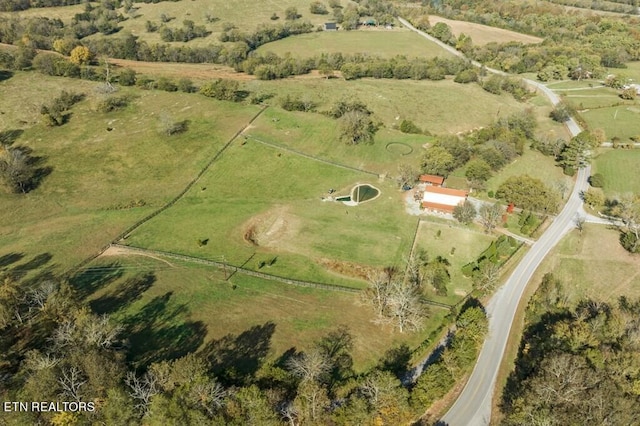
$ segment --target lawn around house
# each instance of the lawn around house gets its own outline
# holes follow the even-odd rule
[[[427,219],[421,221],[420,229],[417,235],[415,249],[425,249],[430,260],[438,256],[446,258],[452,265],[448,268],[451,278],[451,283],[446,297],[434,295],[434,299],[446,303],[454,304],[460,300],[473,289],[471,278],[465,277],[461,270],[462,266],[476,260],[483,251],[488,248],[491,242],[498,237],[486,234],[474,225],[464,227],[456,223],[440,223]],[[454,254],[450,253],[455,247]]]

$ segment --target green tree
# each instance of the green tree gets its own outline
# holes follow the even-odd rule
[[[476,209],[471,201],[465,199],[464,203],[458,205],[454,207],[453,215],[455,219],[461,223],[468,224],[472,222],[475,218],[477,214]]]
[[[560,164],[565,168],[571,168],[575,170],[586,167],[590,162],[592,150],[598,147],[599,144],[596,138],[588,131],[584,131],[573,137],[565,147],[560,155]]]
[[[362,143],[372,143],[374,139],[374,136],[377,131],[377,127],[373,122],[368,114],[356,110],[352,111],[348,111],[341,116],[339,125],[340,129],[340,138],[349,144],[356,145]]]
[[[423,157],[421,166],[424,173],[444,176],[448,176],[449,172],[455,168],[455,164],[453,156],[444,148],[440,146],[432,146],[427,149]]]
[[[482,159],[473,159],[468,163],[466,168],[465,175],[469,181],[474,182],[474,181],[485,182],[491,177],[492,173],[491,166],[487,162]]]
[[[310,12],[313,14],[325,15],[329,13],[325,5],[319,1],[315,1],[310,4]]]
[[[288,7],[285,11],[285,19],[288,20],[295,20],[299,18],[300,18],[300,16],[296,7],[290,6],[292,7]]]
[[[540,180],[526,175],[514,176],[509,178],[501,184],[496,192],[496,197],[500,198],[521,208],[535,211],[553,213],[557,211],[559,200],[559,196],[551,189]]]

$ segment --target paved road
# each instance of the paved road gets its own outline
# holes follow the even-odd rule
[[[542,261],[565,234],[575,227],[575,216],[583,211],[580,192],[588,188],[587,178],[590,174],[590,168],[584,168],[578,172],[575,186],[564,208],[545,232],[532,246],[506,282],[495,294],[487,305],[487,311],[489,318],[489,332],[480,352],[476,365],[464,389],[454,404],[442,419],[442,423],[454,426],[483,426],[489,424],[491,417],[491,403],[497,376],[517,309],[527,284]],[[399,18],[401,23],[426,38],[438,44],[456,56],[465,57],[462,53],[410,25],[406,20]],[[560,101],[559,97],[544,85],[531,80],[524,80],[542,93],[555,105]],[[582,130],[572,118],[565,124],[572,135],[576,135]],[[503,71],[487,68],[489,72],[506,75]],[[474,61],[477,66],[482,65]]]

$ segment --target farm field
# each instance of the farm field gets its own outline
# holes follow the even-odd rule
[[[21,132],[14,144],[28,147],[51,170],[39,187],[25,196],[0,193],[0,244],[5,252],[23,253],[27,257],[51,252],[52,262],[63,269],[92,254],[133,223],[164,204],[178,194],[217,151],[259,111],[259,107],[222,103],[197,95],[173,94],[157,91],[121,90],[134,98],[125,110],[108,113],[97,113],[94,109],[100,96],[95,90],[97,83],[73,80],[75,91],[86,93],[86,99],[73,107],[70,121],[63,126],[51,128],[39,123],[40,104],[48,102],[68,86],[68,79],[47,77],[33,73],[16,73],[13,77],[0,83],[3,100],[2,128]],[[171,137],[161,135],[158,129],[164,119],[180,120],[189,118],[189,132]],[[5,108],[24,103],[26,108]],[[32,126],[22,132],[23,126]]]
[[[640,296],[640,264],[635,256],[629,253],[620,245],[618,232],[605,226],[587,224],[582,234],[575,230],[566,236],[545,260],[536,273],[532,281],[539,284],[545,272],[553,272],[564,284],[565,291],[569,296],[570,302],[574,302],[584,298],[614,302],[621,296],[625,296],[632,300]]]
[[[621,195],[627,192],[632,192],[636,194],[640,194],[640,155],[640,150],[636,149],[628,150],[601,149],[600,153],[596,157],[593,162],[593,173],[601,173],[605,178],[604,192],[609,196]]]
[[[393,30],[379,29],[362,29],[355,31],[325,31],[293,36],[266,44],[257,49],[257,52],[262,54],[272,52],[280,56],[289,53],[294,56],[305,57],[311,57],[323,54],[340,52],[346,54],[352,54],[359,53],[382,57],[394,57],[398,55],[403,55],[409,58],[418,57],[432,57],[436,56],[447,57],[452,55],[434,43],[429,42],[412,31],[402,28],[394,28]]]
[[[125,324],[132,324],[131,345],[132,361],[137,365],[166,357],[178,356],[198,349],[202,352],[236,342],[237,358],[228,360],[248,369],[250,359],[263,356],[268,361],[274,361],[289,349],[304,350],[327,332],[340,326],[346,326],[354,337],[353,357],[356,368],[361,371],[374,365],[387,349],[404,343],[413,349],[442,321],[446,310],[433,308],[423,333],[396,334],[390,328],[372,323],[373,313],[369,307],[362,304],[358,294],[340,292],[293,286],[236,274],[226,282],[222,271],[201,266],[138,256],[111,256],[99,258],[75,280],[79,281],[94,276],[101,277],[101,288],[92,288],[89,304],[98,312],[108,312]],[[243,353],[240,349],[244,340],[251,344],[251,350]]]
[[[434,134],[464,132],[491,122],[499,114],[507,115],[526,108],[528,104],[520,103],[507,93],[499,96],[490,94],[475,84],[459,84],[450,79],[438,81],[416,81],[410,80],[364,79],[353,81],[338,79],[311,78],[298,80],[294,85],[289,80],[261,81],[256,80],[244,83],[247,90],[258,93],[270,93],[277,96],[271,102],[278,102],[287,95],[303,98],[308,97],[317,104],[320,111],[327,110],[338,100],[353,99],[361,101],[371,109],[377,118],[388,127],[399,124],[404,119],[410,120],[420,127]],[[464,118],[460,117],[459,104],[462,100],[466,104]]]
[[[435,222],[428,219],[422,220],[416,241],[416,249],[425,249],[430,259],[441,256],[447,259],[451,265],[448,269],[451,277],[451,283],[446,297],[433,295],[433,299],[452,304],[457,302],[472,290],[472,284],[471,279],[464,276],[461,270],[463,266],[475,260],[497,237],[484,233],[473,225],[465,227],[453,222],[449,224]]]
[[[180,253],[216,260],[223,256],[232,264],[258,270],[272,259],[278,258],[265,272],[281,276],[364,287],[366,275],[343,276],[326,269],[327,263],[352,263],[368,268],[398,264],[409,251],[416,220],[405,213],[400,194],[392,182],[380,181],[376,176],[341,168],[256,142],[249,138],[246,143],[234,143],[184,198],[171,208],[134,231],[126,241],[130,245]],[[382,191],[379,198],[351,208],[339,202],[322,201],[329,189],[334,187],[339,195],[347,195],[356,183],[368,183]],[[196,242],[206,238],[211,242],[202,248]]]
[[[433,15],[429,15],[429,21],[432,26],[440,22],[447,24],[451,28],[452,32],[456,37],[463,33],[471,37],[474,45],[484,45],[492,42],[503,43],[511,41],[515,41],[529,44],[540,43],[544,40],[541,38],[525,34],[503,29],[465,21],[452,20]]]

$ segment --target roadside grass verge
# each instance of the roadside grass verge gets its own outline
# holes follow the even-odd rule
[[[263,45],[256,51],[261,54],[272,52],[280,56],[289,53],[293,56],[302,57],[313,57],[321,54],[336,53],[351,54],[360,53],[373,56],[386,57],[394,57],[398,55],[404,55],[409,58],[418,57],[451,57],[451,54],[436,44],[429,42],[414,32],[403,28],[397,28],[392,30],[364,29],[353,31],[326,31],[297,35]]]
[[[132,103],[123,110],[106,114],[95,112],[93,108],[100,96],[95,91],[96,83],[48,77],[33,73],[17,73],[14,77],[0,84],[6,106],[26,104],[26,108],[7,108],[6,130],[27,127],[14,144],[32,149],[33,155],[43,158],[43,165],[52,168],[39,187],[26,195],[0,192],[0,244],[4,249],[29,254],[52,252],[55,263],[65,269],[94,253],[132,223],[171,200],[185,186],[236,131],[245,125],[260,108],[216,101],[195,95],[129,89],[120,91],[134,96]],[[72,108],[72,116],[67,124],[53,128],[39,124],[39,106],[59,94],[62,89],[87,93],[87,98]],[[183,134],[167,137],[158,132],[164,118],[172,120],[189,120],[189,130]]]
[[[89,296],[89,303],[103,310],[109,307],[116,319],[128,323],[135,319],[136,330],[131,341],[131,359],[136,364],[178,354],[188,350],[203,350],[214,341],[220,342],[225,338],[236,342],[252,328],[262,328],[265,332],[263,336],[268,349],[266,359],[274,361],[292,347],[299,351],[310,349],[314,341],[338,326],[346,325],[354,337],[353,357],[356,370],[361,371],[375,365],[387,349],[404,343],[413,349],[442,322],[446,310],[433,309],[423,331],[416,333],[396,333],[387,326],[373,324],[373,310],[360,302],[359,295],[308,288],[296,287],[237,274],[226,282],[222,271],[202,266],[138,256],[101,257],[91,265],[91,273],[100,274],[100,267],[108,267],[104,272],[117,276]],[[142,285],[138,284],[149,274],[151,278]],[[168,341],[166,336],[179,336],[175,341]],[[160,343],[168,343],[166,348],[155,348]],[[267,332],[269,324],[273,324],[272,334]],[[117,295],[127,294],[128,298],[118,299]],[[251,342],[257,346],[264,342]],[[106,304],[115,301],[119,304]]]

